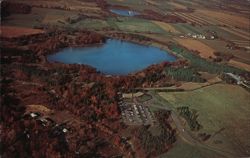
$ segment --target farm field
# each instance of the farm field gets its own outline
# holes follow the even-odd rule
[[[197,40],[189,39],[183,39],[179,38],[174,40],[178,41],[177,42],[187,48],[187,49],[197,51],[201,53],[197,54],[203,58],[207,59],[211,57],[215,57],[214,54],[214,52],[215,50],[203,43]]]
[[[187,106],[198,111],[198,121],[203,127],[200,132],[205,132],[209,133],[213,136],[205,143],[214,147],[228,151],[240,156],[248,155],[249,143],[249,121],[250,121],[248,117],[250,113],[249,108],[250,103],[249,99],[250,95],[246,90],[238,86],[225,84],[217,84],[189,92],[160,92],[159,95],[165,99],[175,108],[182,106]],[[215,134],[218,131],[223,128],[224,129],[221,133]],[[223,143],[218,144],[214,143],[219,140]]]
[[[247,71],[250,71],[250,64],[246,64],[240,61],[232,60],[230,60],[229,63],[230,65],[243,69]]]
[[[236,50],[228,49],[226,46],[228,43],[224,41],[220,40],[203,40],[203,43],[207,45],[218,52],[222,52],[229,55],[233,55],[235,57],[232,59],[236,59],[241,62],[246,64],[250,64],[250,57],[249,50],[245,51],[240,50]],[[235,41],[234,43],[236,43]],[[246,47],[246,44],[245,45]]]
[[[193,34],[201,34],[203,31],[201,27],[197,26],[192,26],[188,24],[173,24],[173,27],[180,32],[184,34],[192,33]]]
[[[35,29],[25,28],[17,27],[1,26],[1,37],[12,38],[21,36],[30,35],[39,34],[44,33],[44,31],[39,29]]]
[[[219,27],[222,29],[230,33],[236,35],[234,36],[238,36],[244,39],[245,40],[249,41],[250,39],[249,33],[244,31],[241,31],[237,29],[231,29],[223,27]]]
[[[4,24],[2,25],[11,26],[16,26],[27,27],[31,28],[45,24],[57,25],[61,25],[63,24],[59,22],[65,22],[66,19],[70,17],[78,15],[77,14],[77,13],[73,11],[58,10],[45,8],[35,8],[35,7],[31,10],[33,11],[29,14],[13,14],[7,17]]]
[[[110,26],[107,21],[102,20],[98,19],[84,19],[86,20],[82,20],[74,24],[72,24],[70,25],[69,23],[68,27],[71,27],[77,29],[75,28],[80,29],[96,30],[101,30],[106,27],[109,27]]]
[[[178,9],[186,9],[187,7],[186,6],[179,3],[173,2],[171,2],[167,3],[173,6]]]
[[[223,52],[229,55],[233,55],[233,57],[228,63],[228,64],[239,68],[244,70],[249,71],[250,61],[250,57],[249,50],[245,51],[244,49],[243,51],[237,50],[233,50],[226,48],[226,43],[223,41],[214,41],[204,40],[204,43],[209,46],[213,49],[219,52]],[[249,44],[243,43],[242,42],[242,47],[246,46]],[[236,43],[235,41],[234,43]]]
[[[238,15],[233,15],[229,13],[215,11],[207,10],[197,10],[196,14],[202,15],[202,17],[206,17],[213,18],[220,23],[221,23],[225,24],[229,26],[236,27],[248,30],[250,28],[248,27],[250,22],[249,21],[246,17],[241,17]]]
[[[114,25],[118,27],[118,29],[123,31],[138,32],[142,32],[159,33],[165,33],[165,30],[156,24],[150,21],[145,20],[141,19],[133,18],[134,19],[123,18],[119,18],[119,21],[114,20],[116,19],[111,19],[109,20],[113,21]]]
[[[153,21],[153,23],[157,24],[159,26],[164,30],[168,32],[175,33],[175,34],[179,34],[180,32],[177,30],[171,25],[167,23],[158,21]]]

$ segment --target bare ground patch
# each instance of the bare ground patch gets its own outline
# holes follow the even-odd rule
[[[238,68],[240,68],[250,72],[250,65],[245,63],[240,62],[235,60],[231,60],[230,59],[229,64]]]
[[[19,27],[5,26],[1,26],[1,37],[11,38],[23,36],[28,35],[32,35],[37,34],[44,33],[44,31],[39,29],[35,29],[25,28]]]
[[[168,32],[177,33],[181,33],[177,30],[171,25],[167,23],[158,21],[151,21],[160,27],[164,30]]]
[[[185,47],[190,50],[198,51],[200,52],[199,56],[201,56],[203,58],[209,59],[207,58],[211,57],[215,57],[214,52],[215,50],[207,45],[197,40],[189,39],[185,39],[175,38],[175,39],[177,42]]]

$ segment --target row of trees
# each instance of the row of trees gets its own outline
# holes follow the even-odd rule
[[[173,130],[168,122],[168,120],[170,113],[169,111],[161,111],[156,114],[157,118],[159,122],[159,126],[160,134],[158,135],[153,135],[150,130],[149,131],[150,126],[144,126],[137,132],[137,136],[140,141],[140,144],[144,151],[147,155],[148,157],[152,157],[163,153],[167,151],[176,140],[175,134],[175,130]]]
[[[148,9],[144,10],[145,14],[141,15],[137,15],[138,17],[142,17],[146,19],[155,20],[163,21],[169,23],[185,23],[187,22],[183,19],[177,16],[168,14],[167,15],[163,15],[158,12],[151,10]]]
[[[25,14],[29,14],[31,12],[32,8],[30,5],[19,3],[10,2],[6,1],[1,1],[1,17],[10,16],[8,15],[18,13]]]
[[[179,81],[196,82],[205,82],[206,80],[200,77],[199,74],[192,69],[190,68],[177,68],[167,67],[166,70],[166,74],[170,76],[174,79]]]
[[[193,110],[190,110],[189,107],[183,106],[185,107],[178,107],[177,110],[179,112],[180,116],[184,117],[186,120],[191,130],[197,131],[201,129],[202,127],[202,125],[197,121],[198,115],[197,111]]]

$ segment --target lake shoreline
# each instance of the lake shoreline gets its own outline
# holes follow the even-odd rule
[[[84,47],[74,48],[69,47],[65,48],[58,52],[47,56],[48,62],[54,62],[54,61],[63,63],[68,64],[85,64],[91,66],[95,68],[99,71],[107,75],[127,75],[131,73],[135,73],[144,69],[154,64],[157,64],[163,62],[172,62],[176,60],[176,58],[166,51],[154,46],[143,45],[136,43],[132,43],[128,41],[120,40],[110,38],[105,40],[105,43],[101,44]]]

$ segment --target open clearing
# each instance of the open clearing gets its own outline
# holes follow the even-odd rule
[[[152,5],[154,5],[158,6],[160,4],[158,2],[151,0],[146,0],[146,2]]]
[[[250,93],[241,87],[235,85],[223,84],[217,84],[211,86],[192,91],[186,92],[160,92],[159,95],[166,99],[170,104],[176,108],[182,106],[189,106],[189,108],[197,110],[199,115],[198,120],[203,127],[199,132],[204,132],[208,133],[212,135],[210,139],[204,143],[206,144],[236,155],[243,156],[250,156],[250,127],[249,129],[250,121],[250,109]],[[221,129],[225,129],[220,132]]]
[[[190,13],[183,13],[175,12],[175,16],[176,15],[182,18],[187,20],[187,21],[191,23],[195,23],[201,25],[208,25],[209,23],[209,22],[192,14]]]
[[[248,64],[243,63],[235,60],[230,60],[229,63],[231,65],[239,68],[250,72],[250,65]]]
[[[239,61],[237,62],[239,62],[247,64],[250,64],[250,53],[248,51],[236,50],[228,49],[226,46],[228,43],[224,41],[220,40],[203,40],[204,44],[208,45],[210,47],[215,50],[219,52],[222,52],[226,54],[232,54],[235,58],[232,59]],[[230,40],[234,43],[240,46],[245,47],[250,44],[247,44],[247,42],[243,41],[234,40]],[[238,44],[240,43],[241,45]]]
[[[78,22],[74,24],[71,24],[71,27],[81,29],[97,30],[101,30],[102,28],[109,27],[108,23],[106,21],[98,19],[92,19],[88,18],[90,19],[85,19]]]
[[[44,33],[44,31],[39,29],[33,29],[27,28],[17,27],[5,26],[1,26],[1,37],[11,38],[16,37],[28,35],[30,35]]]
[[[142,32],[159,33],[165,33],[165,29],[164,31],[161,27],[154,23],[143,19],[135,18],[120,17],[118,22],[114,19],[110,19],[119,29],[123,31],[138,32]]]
[[[26,105],[26,113],[37,112],[41,114],[46,115],[50,114],[54,111],[50,109],[43,105]]]
[[[78,14],[74,11],[71,11],[55,9],[41,8],[32,7],[32,12],[29,14],[12,14],[8,17],[7,17],[5,22],[4,25],[11,26],[15,26],[32,28],[35,26],[39,26],[42,24],[60,24],[59,21],[65,22],[66,19],[70,17],[76,16]]]
[[[177,9],[186,9],[187,7],[181,4],[174,2],[169,2],[169,4],[173,6]]]
[[[177,33],[181,33],[177,30],[171,25],[167,23],[158,21],[154,21],[152,22],[159,26],[164,30],[167,32]]]
[[[188,24],[184,24],[178,23],[180,24],[171,24],[175,29],[184,34],[189,34],[187,33],[196,34],[202,34],[203,30],[202,31],[201,27],[196,27]]]
[[[231,33],[242,38],[246,40],[250,40],[250,34],[246,32],[239,32],[238,30],[234,29],[227,28],[223,27],[219,27],[222,29],[229,32],[230,33]]]
[[[246,18],[238,15],[235,15],[224,12],[220,12],[216,11],[200,9],[201,10],[197,10],[197,14],[203,15],[203,17],[206,17],[214,19],[219,21],[220,22],[230,26],[246,29],[249,29],[249,25],[250,23],[249,19]]]
[[[200,76],[208,81],[203,83],[193,82],[181,82],[181,85],[176,86],[176,85],[169,87],[150,88],[144,88],[147,90],[163,90],[161,91],[167,90],[165,91],[170,90],[175,90],[182,89],[186,91],[191,91],[197,89],[199,89],[203,87],[209,86],[213,84],[215,84],[223,81],[215,74],[211,74],[204,72],[198,72],[202,75]]]
[[[161,158],[224,158],[223,156],[219,155],[216,153],[207,149],[205,149],[201,147],[191,145],[183,141],[182,139],[178,138],[177,137],[177,142],[175,143],[173,148],[171,149],[166,153],[158,157]]]
[[[215,57],[214,52],[215,50],[203,43],[197,40],[190,39],[186,39],[176,38],[174,39],[180,44],[187,48],[187,49],[192,50],[198,51],[200,52],[199,56],[201,56],[203,58],[209,59],[207,58],[211,57]]]

